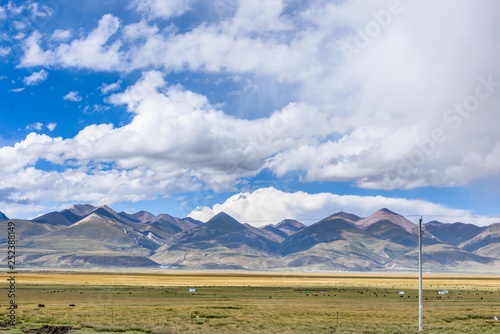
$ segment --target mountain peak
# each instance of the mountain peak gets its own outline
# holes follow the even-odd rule
[[[286,234],[287,235],[292,235],[306,228],[306,225],[305,225],[298,221],[290,219],[286,219],[276,224],[271,226],[272,227]]]
[[[194,220],[192,221],[189,219],[183,219],[166,214],[161,213],[153,219],[150,221],[154,224],[158,224],[164,226],[168,225],[173,226],[180,229],[181,230],[187,230],[200,225],[201,223],[202,222],[196,223],[198,222]]]
[[[164,219],[165,220],[169,220],[173,218],[174,218],[174,217],[168,214],[162,213],[160,213],[160,215],[159,213],[157,217],[156,215],[156,220]]]
[[[202,226],[221,229],[225,230],[229,230],[233,231],[246,229],[246,227],[235,219],[229,215],[223,212],[220,213],[216,215],[204,224]]]
[[[0,213],[0,222],[5,221],[10,219],[6,216],[6,215],[1,212]]]
[[[450,224],[440,222],[435,220],[433,221],[429,221],[431,222],[424,223],[424,225],[426,229],[433,228],[439,228]]]
[[[400,216],[398,214],[386,208],[383,208],[381,209],[376,212],[375,213],[375,214],[379,213],[386,214],[391,214]]]
[[[388,209],[384,208],[379,210],[368,217],[355,222],[356,226],[361,229],[365,230],[374,224],[383,220],[386,220],[402,228],[409,233],[414,234],[416,233],[417,226],[413,223],[402,216]]]
[[[152,222],[156,217],[156,216],[147,211],[142,210],[138,212],[130,215],[129,216],[143,223]]]
[[[362,219],[358,216],[353,214],[344,212],[345,211],[342,211],[335,213],[324,219],[330,219],[335,217],[347,219],[353,222],[356,222]]]
[[[296,220],[290,219],[285,219],[275,225],[273,226],[276,228],[286,225],[288,225],[292,226],[296,228],[302,228],[306,227],[305,225],[300,222]]]
[[[97,209],[93,205],[87,204],[75,204],[68,208],[67,210],[77,215],[78,216],[84,216],[89,214],[95,210]]]
[[[234,219],[233,217],[228,214],[224,212],[220,212],[210,219],[211,220],[215,219],[215,218],[219,219],[223,218],[227,219],[226,218]]]
[[[106,205],[102,205],[104,206],[99,207],[114,215],[117,215],[117,212],[116,212],[108,206]]]

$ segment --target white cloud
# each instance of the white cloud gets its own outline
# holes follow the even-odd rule
[[[45,135],[40,135],[32,132],[22,141],[12,146],[4,146],[0,148],[0,173],[3,173],[4,177],[3,181],[5,186],[0,188],[16,188],[17,186],[7,179],[12,176],[13,177],[18,173],[23,171],[25,167],[35,164],[38,160],[46,155],[49,157],[48,161],[54,159],[51,155],[53,151],[50,145],[61,141],[61,138],[51,138]]]
[[[11,25],[15,28],[14,29],[18,30],[22,30],[26,28],[27,27],[27,23],[22,21],[15,21],[11,23],[13,24]]]
[[[34,2],[32,2],[27,5],[27,9],[28,9],[32,16],[32,19],[36,19],[38,17],[48,17],[53,15],[54,14],[54,10],[49,6],[45,5],[39,5],[41,4]]]
[[[233,189],[239,177],[256,175],[260,170],[266,157],[297,142],[306,142],[312,133],[326,133],[336,126],[326,115],[306,105],[292,104],[268,117],[251,121],[235,118],[213,108],[204,96],[185,90],[179,86],[168,86],[159,72],[147,72],[136,84],[125,91],[111,96],[108,101],[115,104],[125,104],[134,116],[130,124],[117,128],[110,124],[90,125],[73,138],[66,139],[29,135],[26,140],[11,147],[3,147],[0,151],[0,157],[4,161],[15,160],[16,164],[0,165],[0,171],[11,176],[5,179],[5,186],[30,179],[26,169],[40,158],[57,165],[75,167],[61,172],[30,171],[38,180],[49,179],[47,190],[51,193],[57,189],[66,196],[68,191],[60,188],[76,182],[86,195],[72,195],[82,201],[89,200],[91,194],[96,199],[111,201],[151,198],[158,195],[198,190],[204,187],[218,191]],[[111,186],[111,182],[103,182],[103,177],[131,184],[118,191],[119,185]],[[41,195],[34,195],[26,183],[24,195],[33,200],[39,199]],[[74,92],[66,97],[74,101],[79,95]],[[147,186],[141,186],[146,180],[150,180]],[[128,188],[137,185],[133,192]],[[38,191],[45,188],[37,185]]]
[[[64,41],[69,39],[72,35],[71,30],[66,30],[56,29],[52,34],[50,39],[54,41]]]
[[[58,123],[54,123],[53,122],[46,124],[46,128],[47,126],[48,130],[52,132],[56,128],[57,124]]]
[[[24,13],[28,13],[31,19],[35,19],[38,17],[45,17],[53,15],[53,10],[50,6],[44,5],[40,5],[39,3],[30,1],[26,1],[19,5],[12,1],[9,1],[8,3],[0,7],[0,18],[5,18],[8,14],[13,17],[17,17],[19,15]]]
[[[149,38],[155,36],[159,32],[159,28],[155,25],[150,26],[146,20],[142,20],[138,23],[130,24],[124,27],[123,32],[125,39],[134,41],[140,39]]]
[[[335,130],[340,126],[325,113],[313,107],[301,104],[290,104],[281,111],[277,111],[269,117],[250,121],[235,118],[212,108],[205,97],[183,89],[178,86],[167,86],[159,72],[147,72],[135,86],[128,88],[124,93],[113,95],[108,99],[111,103],[128,105],[129,110],[136,115],[132,123],[105,136],[102,147],[115,147],[115,143],[122,142],[128,138],[135,137],[134,143],[127,147],[127,157],[132,152],[149,157],[144,160],[136,157],[132,160],[135,164],[140,162],[149,165],[154,165],[161,161],[195,170],[203,180],[213,187],[226,187],[240,177],[256,175],[263,167],[265,158],[287,148],[310,142],[312,136],[323,136]],[[120,165],[129,166],[128,159],[122,159]]]
[[[116,33],[120,26],[120,20],[110,14],[106,14],[100,20],[97,27],[84,38],[72,40],[70,44],[63,43],[56,48],[51,50],[43,51],[40,45],[41,41],[41,34],[36,30],[24,43],[24,47],[25,53],[21,60],[20,66],[25,67],[38,66],[43,65],[48,66],[58,64],[67,67],[89,68],[96,69],[109,69],[116,68],[120,63],[120,55],[118,51],[121,44],[118,40],[110,45],[106,45],[110,37]]]
[[[82,99],[79,95],[77,91],[71,91],[63,97],[63,99],[68,101],[77,102],[81,101]]]
[[[40,212],[45,212],[46,207],[40,204],[30,203],[26,203],[21,201],[20,203],[9,203],[5,203],[2,208],[2,212],[9,218],[14,219],[17,217],[25,217],[23,216],[30,213],[34,213],[34,215],[39,215]]]
[[[40,131],[42,128],[43,127],[43,123],[37,122],[32,124],[27,125],[25,129],[27,130],[34,129]]]
[[[168,19],[172,17],[179,16],[190,9],[195,0],[171,0],[167,1],[161,0],[132,0],[129,7],[137,10],[138,12],[142,13],[151,19],[159,18]]]
[[[16,34],[17,35],[12,36],[14,40],[20,41],[24,39],[26,35],[24,33],[20,32]]]
[[[3,57],[7,56],[11,52],[11,48],[9,47],[0,47],[0,58]]]
[[[27,67],[31,67],[45,65],[49,65],[53,64],[52,56],[50,51],[43,51],[39,44],[42,36],[38,31],[34,31],[24,42],[23,45],[24,53],[21,60],[21,66]]]
[[[80,169],[68,169],[62,172],[49,172],[38,170],[33,167],[27,167],[18,170],[14,173],[9,173],[10,180],[4,177],[0,181],[0,189],[7,188],[15,188],[17,196],[27,199],[32,203],[41,202],[46,203],[48,198],[54,202],[74,203],[85,202],[97,205],[112,204],[118,201],[128,201],[135,202],[141,200],[148,200],[156,197],[158,193],[169,194],[178,192],[181,188],[196,191],[201,189],[197,186],[193,185],[190,181],[191,176],[188,170],[181,171],[158,173],[152,173],[143,167],[125,171],[95,169],[91,171]],[[2,149],[0,153],[0,157],[15,156]],[[5,166],[0,161],[0,169],[4,173],[12,168]],[[27,153],[28,148],[18,148],[18,153],[22,150]],[[32,160],[32,164],[37,162]]]
[[[29,76],[25,77],[23,80],[24,83],[29,86],[32,85],[37,85],[46,80],[48,76],[48,72],[42,69],[38,72],[34,72]]]
[[[13,36],[13,39],[20,41],[25,38],[26,35],[24,33],[21,32],[17,33],[17,34]]]
[[[238,8],[233,19],[233,29],[237,29],[246,33],[258,31],[258,32],[269,31],[275,32],[284,30],[293,29],[293,27],[289,21],[282,15],[285,5],[285,1],[281,0],[240,0]]]
[[[95,104],[92,106],[87,105],[83,110],[84,113],[90,113],[101,112],[111,109],[109,108],[111,107]]]
[[[17,93],[21,92],[25,90],[25,87],[21,87],[23,88],[18,88],[9,90],[9,92],[12,92]]]
[[[107,94],[110,92],[118,90],[121,88],[121,80],[117,82],[109,84],[103,83],[100,87],[101,93],[103,94]]]
[[[463,216],[470,216],[470,211],[449,208],[442,205],[420,200],[411,200],[400,198],[391,198],[380,196],[367,196],[339,195],[328,193],[311,194],[300,191],[291,193],[281,191],[271,187],[258,189],[252,192],[239,193],[227,199],[224,203],[216,204],[212,208],[206,207],[198,207],[188,215],[193,218],[206,221],[220,212],[225,212],[241,222],[245,222],[258,227],[279,222],[284,219],[296,219],[307,225],[314,223],[334,213],[342,211],[355,214],[363,218],[382,208],[387,208],[401,215],[407,215],[410,220],[417,221],[419,217],[413,217],[409,215],[423,215],[434,220],[435,215],[456,217],[438,217],[439,220],[447,222],[455,222],[459,220],[464,220]],[[485,224],[493,222],[490,220],[480,221]],[[475,219],[471,218],[471,223],[478,223]]]

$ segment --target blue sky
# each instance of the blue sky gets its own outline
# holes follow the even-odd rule
[[[500,122],[499,4],[494,0],[478,2],[387,1],[259,0],[132,0],[80,1],[58,0],[46,1],[0,2],[0,210],[10,217],[27,218],[80,203],[104,204],[129,212],[140,210],[206,219],[221,211],[257,225],[286,218],[316,219],[341,210],[365,216],[385,206],[406,215],[420,214],[443,221],[465,221],[483,225],[498,221],[500,200]]]

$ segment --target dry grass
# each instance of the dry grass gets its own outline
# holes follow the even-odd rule
[[[417,275],[381,274],[318,274],[278,273],[180,272],[156,273],[147,271],[134,273],[87,272],[22,272],[17,275],[18,299],[18,320],[21,326],[51,323],[75,325],[83,328],[74,332],[105,331],[135,331],[157,333],[403,333],[416,332],[418,318]],[[500,279],[496,276],[426,275],[424,290],[424,321],[427,333],[492,333],[500,331],[500,324],[492,319],[500,314]],[[6,284],[1,283],[1,305],[7,302]],[[450,289],[450,294],[439,297],[436,292],[441,289]],[[187,287],[197,287],[197,293],[190,293]],[[1,309],[0,319],[5,318],[5,310]],[[1,282],[6,282],[6,275],[1,275]],[[398,294],[401,290],[406,291],[403,298]],[[46,304],[43,309],[36,306],[40,303]],[[337,326],[337,311],[340,316]]]

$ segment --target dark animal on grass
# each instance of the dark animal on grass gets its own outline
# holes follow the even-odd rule
[[[70,307],[75,307],[75,304],[69,304]]]
[[[39,309],[41,307],[45,307],[45,305],[43,304],[38,304]]]

